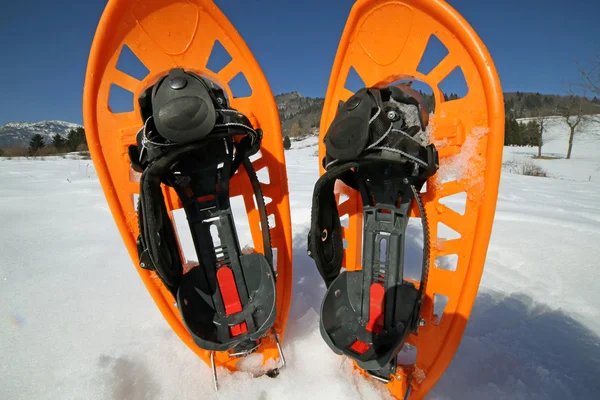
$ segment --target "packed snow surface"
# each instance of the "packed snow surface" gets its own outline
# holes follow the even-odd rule
[[[306,254],[306,235],[309,224],[312,189],[318,174],[316,138],[295,142],[286,155],[290,186],[294,245],[294,292],[284,349],[289,364],[278,378],[253,378],[248,374],[219,371],[221,390],[214,394],[210,369],[173,334],[139,279],[113,221],[91,161],[72,157],[37,160],[0,159],[0,398],[5,399],[346,399],[385,399],[381,385],[353,374],[348,361],[340,368],[340,359],[323,343],[318,328],[318,309],[325,289],[312,261]],[[428,399],[596,399],[600,391],[600,302],[598,261],[600,238],[600,141],[575,142],[572,160],[534,160],[550,173],[550,178],[522,176],[503,172],[494,227],[478,297],[462,343],[446,373],[430,393]],[[505,148],[504,161],[535,155],[536,148]],[[567,142],[564,137],[548,143],[543,152],[564,157]],[[236,214],[244,214],[237,203]]]

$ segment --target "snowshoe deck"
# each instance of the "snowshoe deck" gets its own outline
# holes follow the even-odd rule
[[[319,150],[322,180],[329,174],[328,186],[335,186],[335,197],[324,200],[338,209],[319,219],[313,199],[313,221],[308,248],[314,253],[314,241],[321,235],[339,243],[320,254],[311,254],[329,287],[320,312],[322,335],[333,350],[350,357],[365,374],[383,380],[395,398],[421,399],[435,384],[449,364],[458,347],[475,299],[482,273],[495,210],[502,158],[504,121],[502,91],[491,57],[474,31],[460,15],[443,1],[358,0],[352,8],[339,45],[330,80],[321,121]],[[364,149],[366,139],[361,130],[335,124],[341,112],[355,106],[356,93],[348,88],[352,69],[367,88],[386,88],[404,80],[425,81],[433,90],[436,105],[427,130],[439,155],[439,169],[415,195],[405,194],[401,198],[423,200],[397,204],[389,201],[373,201],[341,171],[334,177],[335,164],[328,165],[332,149],[338,150],[338,157],[357,158]],[[422,218],[425,240],[421,281],[406,279],[394,289],[394,283],[385,275],[378,287],[374,282],[374,270],[379,271],[378,244],[386,237],[387,248],[383,271],[393,265],[396,283],[402,278],[403,239],[408,209],[411,217]],[[440,88],[440,83],[457,68],[462,71],[469,92],[461,98],[448,100]],[[430,72],[422,73],[420,63],[431,38],[437,38],[449,52]],[[396,354],[403,343],[416,347],[416,361],[408,365],[395,364]],[[355,143],[358,149],[340,150],[326,138],[335,129],[346,132],[346,143]],[[447,197],[464,196],[464,210],[447,205]],[[422,301],[417,310],[405,309],[406,304],[415,305],[414,289],[423,291]],[[384,179],[381,166],[373,169],[367,177],[377,180]],[[458,238],[446,239],[440,228],[444,225],[458,234]],[[399,326],[389,342],[382,339],[380,334],[390,330]],[[367,130],[369,121],[353,121]],[[441,298],[447,300],[445,308],[437,309]],[[322,228],[330,224],[326,235],[314,227]],[[385,210],[383,219],[377,219],[378,210]],[[353,174],[362,169],[358,164],[353,167]],[[341,226],[340,219],[347,219],[347,226]],[[370,312],[381,317],[372,319]],[[319,265],[319,258],[328,261]]]
[[[106,7],[95,36],[89,60],[84,93],[84,120],[90,152],[114,218],[132,259],[146,287],[169,324],[186,345],[207,363],[235,370],[239,357],[252,352],[263,354],[265,363],[272,359],[283,361],[278,340],[283,337],[291,298],[291,227],[285,162],[278,113],[268,83],[249,49],[224,15],[211,0],[179,1],[175,0],[131,1],[110,0]],[[146,137],[147,132],[154,131],[164,134],[162,145],[169,143],[172,121],[150,121],[144,109],[149,103],[147,90],[170,74],[182,73],[180,69],[193,72],[221,90],[225,104],[240,115],[255,133],[259,131],[262,139],[253,157],[232,157],[239,152],[244,140],[234,134],[211,139],[212,132],[200,140],[184,140],[170,153],[160,154],[155,163],[136,163],[148,149],[161,153],[155,137]],[[194,269],[182,265],[183,256],[172,225],[173,213],[177,208],[185,211],[199,263]],[[230,199],[242,195],[254,246],[251,255],[241,249],[230,207]],[[125,53],[132,54],[147,70],[146,75],[135,77],[123,68],[122,58]],[[212,70],[207,65],[219,43],[231,59],[226,65]],[[251,94],[238,96],[231,86],[232,79],[246,79]],[[115,109],[112,97],[120,91],[129,94],[126,110]],[[170,76],[173,89],[179,86]],[[206,117],[208,126],[216,121]],[[140,145],[140,134],[147,144]],[[268,218],[276,223],[268,227]]]

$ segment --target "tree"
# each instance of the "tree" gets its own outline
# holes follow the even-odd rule
[[[52,138],[52,144],[57,150],[61,150],[66,144],[66,140],[61,135],[57,134],[55,134]]]
[[[46,146],[45,145],[45,144],[43,136],[39,134],[35,134],[32,138],[29,143],[29,152],[30,154],[34,154],[39,150]]]
[[[566,104],[559,106],[558,110],[561,117],[569,127],[570,132],[569,133],[568,149],[566,158],[570,160],[575,135],[581,131],[586,121],[586,117],[582,111],[582,105],[583,99],[578,96],[571,96],[566,100]]]
[[[588,68],[580,67],[580,81],[575,85],[579,88],[596,96],[600,96],[600,53],[599,53]]]
[[[507,115],[505,121],[505,126],[504,145],[513,145],[518,144],[518,134],[519,128],[518,123],[513,116]]]
[[[534,146],[538,145],[539,139],[539,134],[540,130],[538,121],[532,120],[521,126],[523,144],[527,146]]]
[[[292,126],[290,130],[290,136],[293,137],[298,136],[299,131],[298,122],[295,122]]]
[[[537,141],[536,139],[538,150],[538,157],[541,157],[542,153],[542,148],[544,144],[545,139],[544,136],[545,125],[547,124],[548,117],[543,116],[538,119],[539,123],[539,127],[538,132],[536,136]]]
[[[66,143],[66,147],[70,152],[76,151],[79,145],[83,144],[87,145],[86,139],[85,132],[83,127],[78,127],[78,128],[70,130],[67,135]]]
[[[289,136],[286,135],[283,141],[283,145],[285,150],[289,150],[291,147],[291,141],[289,137]]]

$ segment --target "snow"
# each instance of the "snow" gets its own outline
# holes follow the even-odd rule
[[[318,176],[317,139],[292,142],[292,149],[286,152],[293,223],[294,252],[294,294],[284,349],[288,364],[278,378],[252,378],[249,373],[230,374],[219,369],[221,391],[213,393],[210,369],[180,342],[161,316],[139,278],[116,229],[90,160],[54,157],[43,160],[0,159],[0,399],[161,399],[165,398],[272,399],[386,399],[380,384],[360,377],[325,345],[318,330],[318,309],[325,289],[312,260],[305,254],[313,184]],[[600,141],[575,142],[572,160],[534,160],[551,174],[551,178],[528,177],[503,172],[495,222],[483,278],[474,310],[460,347],[449,368],[427,399],[572,399],[595,398],[600,391],[600,298],[596,283],[600,277],[596,260],[600,238]],[[547,144],[543,151],[564,157],[567,143],[563,137]],[[536,148],[505,148],[504,160],[536,153]],[[241,223],[242,247],[249,238]],[[235,203],[235,215],[243,214],[240,203]],[[460,206],[461,198],[447,200]],[[183,240],[184,249],[192,244]]]

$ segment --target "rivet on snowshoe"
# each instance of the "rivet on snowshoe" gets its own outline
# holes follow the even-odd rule
[[[177,90],[184,89],[187,85],[187,81],[185,78],[179,77],[175,77],[169,80],[169,85],[172,89]]]
[[[349,112],[350,111],[354,109],[359,106],[361,102],[361,98],[357,96],[352,96],[346,103],[346,108]]]

